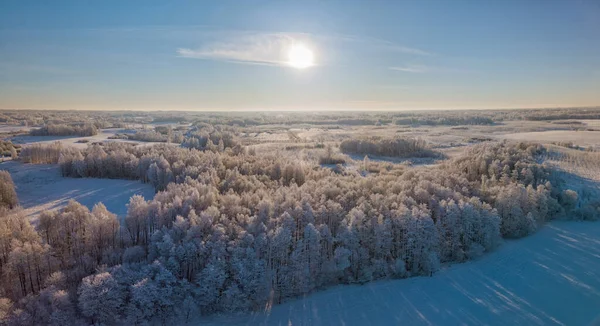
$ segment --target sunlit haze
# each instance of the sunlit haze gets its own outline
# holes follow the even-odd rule
[[[311,66],[315,63],[313,62],[314,58],[313,52],[302,44],[295,44],[290,47],[289,54],[289,64],[293,67],[299,69],[303,69]]]

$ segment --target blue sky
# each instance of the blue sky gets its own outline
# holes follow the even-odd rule
[[[351,1],[322,0],[314,1],[20,1],[0,1],[0,108],[150,110],[325,110],[475,109],[502,108],[590,106],[600,105],[600,2],[583,0],[481,1]],[[315,65],[302,71],[286,64],[286,52],[292,43],[302,43],[314,52]]]

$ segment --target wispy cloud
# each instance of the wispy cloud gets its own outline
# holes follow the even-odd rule
[[[421,49],[400,45],[389,41],[383,40],[375,39],[375,41],[379,42],[384,46],[393,51],[410,54],[424,56],[433,56],[434,54],[430,52]]]
[[[293,43],[302,43],[318,51],[324,46],[331,48],[343,43],[352,44],[353,52],[368,56],[372,53],[380,52],[395,53],[402,53],[415,56],[431,56],[435,55],[427,51],[398,44],[385,40],[375,38],[346,35],[319,35],[300,33],[276,32],[272,33],[255,31],[248,32],[234,31],[205,31],[200,35],[200,45],[196,47],[184,47],[177,49],[178,57],[199,59],[224,61],[236,63],[275,66],[283,66],[287,64],[287,52]],[[325,64],[321,60],[318,64]]]
[[[388,69],[401,72],[414,73],[470,73],[474,71],[461,69],[442,67],[437,67],[422,65],[408,64],[410,65],[398,66],[394,66],[388,67]]]
[[[422,65],[407,65],[403,66],[393,66],[388,68],[391,70],[413,73],[425,73],[433,71],[433,68],[428,66]]]
[[[309,37],[304,34],[280,33],[241,33],[237,35],[230,35],[221,40],[208,42],[195,49],[187,48],[178,48],[177,53],[182,57],[189,58],[226,61],[245,64],[252,64],[278,66],[285,65],[286,61],[287,52],[294,43],[302,42],[303,43],[309,42]]]
[[[361,43],[365,44],[365,46],[379,48],[384,50],[409,54],[423,56],[434,56],[435,54],[431,52],[421,49],[407,46],[390,41],[382,39],[371,37],[367,37],[347,35],[338,35],[333,37],[341,40],[350,42]]]

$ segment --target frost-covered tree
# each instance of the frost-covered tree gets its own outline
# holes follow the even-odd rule
[[[83,278],[82,282],[78,289],[78,305],[83,315],[91,320],[92,323],[109,324],[115,323],[120,313],[124,306],[126,293],[109,272],[96,274]]]
[[[14,183],[9,172],[0,170],[0,207],[4,207],[13,208],[18,205],[18,200],[16,192]]]
[[[118,245],[117,240],[118,240],[119,224],[116,215],[108,211],[106,207],[102,203],[98,203],[93,208],[91,214],[90,228],[88,229],[90,234],[90,246],[92,253],[95,257],[98,264],[107,259],[112,250],[116,249]]]
[[[131,286],[129,291],[130,295],[130,299],[127,309],[127,317],[128,321],[134,324],[149,321],[155,319],[164,322],[174,316],[178,304],[183,301],[182,295],[179,291],[180,287],[177,283],[176,278],[166,269],[158,263],[154,263],[144,270],[145,277],[141,280]]]
[[[148,205],[142,196],[134,195],[129,201],[127,214],[125,218],[125,226],[131,242],[134,245],[143,244],[147,244],[149,236],[148,215]]]

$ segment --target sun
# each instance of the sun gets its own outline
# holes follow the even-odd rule
[[[314,65],[314,56],[312,51],[308,48],[302,44],[295,44],[291,46],[288,55],[288,64],[292,67],[299,69],[307,68]]]

